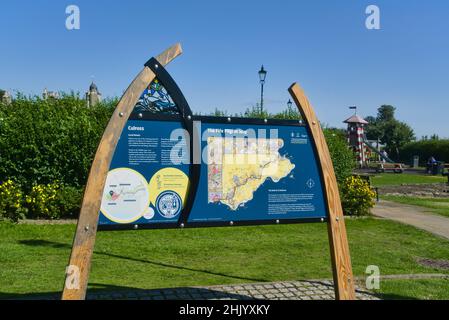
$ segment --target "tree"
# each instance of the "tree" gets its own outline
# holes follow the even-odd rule
[[[432,140],[436,141],[440,140],[439,136],[437,134],[433,134],[432,136],[431,134],[430,140]]]
[[[395,119],[394,119],[387,122],[382,125],[384,131],[384,135],[381,139],[382,143],[386,144],[386,148],[388,153],[392,155],[395,155],[396,159],[399,159],[399,150],[408,143],[416,139],[412,128],[408,125]]]
[[[211,116],[220,117],[224,117],[228,116],[228,112],[225,110],[221,110],[217,108],[216,107],[214,111],[211,115]]]
[[[382,106],[378,108],[377,119],[378,122],[387,122],[395,119],[395,112],[396,108],[390,105],[382,105]]]
[[[366,134],[368,139],[373,140],[379,139],[381,143],[386,144],[386,151],[397,159],[399,159],[399,150],[407,143],[415,140],[415,136],[413,130],[410,126],[403,122],[398,121],[395,117],[395,107],[388,105],[382,105],[378,110],[377,117],[367,117],[366,119],[369,123],[366,128]]]
[[[369,123],[367,126],[365,130],[366,135],[368,140],[376,140],[381,139],[384,133],[383,132],[381,126],[380,126],[377,118],[372,116],[369,116],[364,119]]]

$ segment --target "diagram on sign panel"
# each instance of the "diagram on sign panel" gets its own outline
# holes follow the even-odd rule
[[[101,212],[110,219],[115,222],[133,222],[140,218],[147,211],[149,204],[149,188],[146,179],[139,172],[126,168],[119,168],[109,172],[103,194],[103,199],[101,207]]]

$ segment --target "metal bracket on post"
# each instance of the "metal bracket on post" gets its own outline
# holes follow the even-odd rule
[[[182,92],[174,80],[162,65],[161,67],[156,59],[152,58],[144,65],[151,69],[156,75],[157,78],[167,91],[175,104],[183,120],[183,124],[189,135],[190,146],[189,151],[190,152],[189,159],[190,163],[189,170],[189,184],[186,196],[186,200],[181,213],[178,223],[179,228],[184,228],[187,224],[190,213],[193,206],[199,183],[201,171],[201,163],[195,163],[195,144],[199,141],[195,141],[199,136],[194,127],[194,116],[189,105]]]

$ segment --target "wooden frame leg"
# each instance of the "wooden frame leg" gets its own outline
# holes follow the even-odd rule
[[[121,134],[130,114],[145,88],[154,80],[155,74],[146,66],[138,75],[131,84],[126,91],[119,102],[107,126],[99,145],[90,171],[88,180],[85,191],[72,248],[69,264],[66,271],[66,279],[62,296],[62,300],[80,300],[85,299],[87,288],[90,269],[97,229],[103,191],[112,158],[119,139]],[[156,58],[163,67],[182,53],[181,45],[178,44],[168,49]]]
[[[343,212],[336,178],[332,162],[327,144],[320,124],[312,107],[303,90],[299,85],[295,83],[289,89],[290,94],[294,100],[303,119],[307,126],[310,135],[314,142],[321,167],[323,177],[322,178],[325,190],[325,197],[328,214],[328,233],[333,273],[335,293],[337,300],[355,300],[355,292],[350,255]]]

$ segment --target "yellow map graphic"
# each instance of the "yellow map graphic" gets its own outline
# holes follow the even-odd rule
[[[282,139],[261,139],[208,137],[208,190],[210,203],[223,203],[233,210],[237,210],[239,206],[253,199],[254,192],[269,178],[277,182],[289,175],[295,167],[288,158],[280,155],[279,150],[283,147],[284,143]]]

